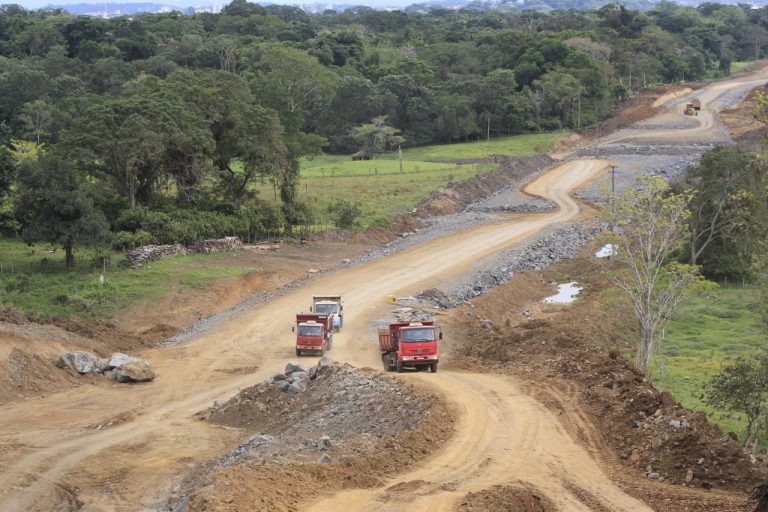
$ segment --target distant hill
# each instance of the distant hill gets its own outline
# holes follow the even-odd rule
[[[401,9],[409,12],[426,11],[437,8],[454,10],[464,8],[483,10],[532,10],[542,12],[574,9],[580,11],[598,9],[612,1],[608,0],[434,0],[426,2],[407,4],[407,0],[371,0],[366,4],[375,9]],[[48,4],[46,8],[59,8],[73,14],[105,17],[177,11],[187,14],[198,12],[220,12],[229,2],[225,0],[214,1],[210,0],[208,4],[190,4],[190,0],[172,0],[167,3],[138,2],[114,3],[107,2],[68,4]],[[321,12],[330,8],[339,11],[361,4],[337,4],[288,1],[284,2],[254,2],[263,5],[280,3],[291,4],[302,8],[309,12]],[[645,11],[654,8],[658,0],[624,0],[620,3],[627,9]],[[672,3],[682,5],[695,6],[703,2],[696,0],[678,0]],[[716,3],[738,5],[741,0],[719,0]],[[755,7],[761,7],[768,4],[768,0],[751,3]]]

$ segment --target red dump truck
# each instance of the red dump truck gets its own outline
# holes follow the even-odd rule
[[[403,322],[391,323],[387,329],[379,329],[378,336],[384,370],[402,372],[404,367],[413,367],[419,370],[425,370],[429,368],[433,373],[437,372],[438,360],[438,353],[437,340],[442,338],[442,332],[436,335],[434,321],[423,321],[421,322]]]
[[[311,352],[321,355],[327,350],[331,350],[332,346],[333,322],[332,316],[316,313],[298,313],[296,316],[296,324],[291,330],[297,333],[296,340],[296,355],[300,357],[303,352]]]

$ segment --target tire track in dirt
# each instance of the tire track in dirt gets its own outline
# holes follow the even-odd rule
[[[85,510],[134,510],[150,507],[165,495],[173,477],[187,470],[191,461],[203,461],[238,444],[238,432],[209,427],[191,417],[216,399],[225,399],[294,360],[290,328],[295,312],[306,308],[309,296],[333,291],[344,294],[347,307],[344,329],[334,341],[333,357],[360,366],[379,367],[379,352],[368,330],[368,321],[378,316],[387,294],[400,295],[450,282],[453,276],[470,271],[474,262],[546,229],[584,216],[582,208],[567,194],[603,173],[608,162],[592,160],[565,163],[540,176],[526,187],[528,193],[542,195],[560,205],[556,211],[469,229],[360,266],[321,277],[306,286],[265,303],[221,325],[217,331],[181,346],[150,350],[140,354],[153,363],[159,377],[150,385],[81,388],[5,407],[0,412],[0,445],[14,451],[15,464],[0,469],[0,511],[33,510],[74,510],[74,488]],[[408,509],[451,506],[465,492],[520,479],[531,482],[566,510],[589,510],[585,496],[610,510],[649,510],[646,506],[623,493],[602,470],[581,441],[574,440],[554,414],[525,392],[509,377],[444,372],[434,375],[413,375],[450,396],[463,412],[459,436],[419,469],[394,479],[389,485],[406,484],[382,495],[386,489],[352,492],[353,503],[379,510],[397,509],[396,501],[409,501]],[[93,426],[123,414],[135,419],[119,425],[94,431]],[[234,376],[225,370],[259,366],[251,375]]]
[[[457,432],[446,448],[415,470],[396,477],[378,489],[346,491],[310,504],[305,510],[309,512],[362,511],[386,512],[406,509],[412,511],[452,510],[467,492],[476,492],[492,486],[518,480],[530,481],[562,510],[575,511],[608,510],[615,511],[651,511],[649,507],[617,488],[597,464],[591,453],[570,437],[554,413],[530,396],[517,384],[505,376],[451,373],[432,375],[417,375],[419,379],[448,396],[461,411]]]

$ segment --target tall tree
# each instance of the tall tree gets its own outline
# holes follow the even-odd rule
[[[622,196],[611,201],[603,208],[603,217],[614,229],[604,235],[604,240],[613,246],[613,257],[604,259],[607,275],[629,300],[640,325],[640,338],[636,361],[638,368],[645,373],[649,373],[651,356],[656,348],[658,332],[679,305],[685,301],[696,283],[702,281],[695,267],[668,261],[670,256],[686,233],[686,221],[689,214],[686,208],[688,196],[671,193],[665,181],[658,177],[640,177],[638,188],[628,188]]]
[[[688,244],[689,248],[689,264],[697,264],[703,253],[715,242],[719,242],[725,251],[735,257],[739,251],[734,245],[735,241],[742,238],[740,231],[753,231],[759,224],[760,199],[764,194],[762,188],[764,169],[755,163],[751,155],[734,148],[718,147],[705,153],[698,165],[690,166],[685,173],[686,183],[691,187],[693,194],[688,206],[690,211]],[[706,272],[708,262],[704,262]],[[750,234],[759,236],[758,232]]]
[[[95,209],[91,200],[82,188],[82,182],[78,174],[61,158],[48,154],[41,154],[36,158],[26,158],[19,162],[18,199],[15,213],[22,223],[22,238],[27,242],[45,241],[54,244],[61,244],[65,250],[67,268],[73,268],[75,263],[74,250],[75,244],[91,245],[107,239],[109,234],[108,225],[102,213]]]

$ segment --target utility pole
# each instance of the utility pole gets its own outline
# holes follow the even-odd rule
[[[403,163],[401,145],[398,145],[398,151],[399,161],[400,173],[403,173]]]
[[[487,118],[487,143],[489,143],[490,139],[490,113]]]
[[[578,106],[577,127],[577,132],[580,132],[581,114],[581,92],[579,89],[578,102]]]
[[[615,165],[611,165],[611,192],[613,197],[615,194],[615,170],[617,166]]]
[[[629,87],[630,97],[632,94],[632,65],[630,62],[629,67]]]

